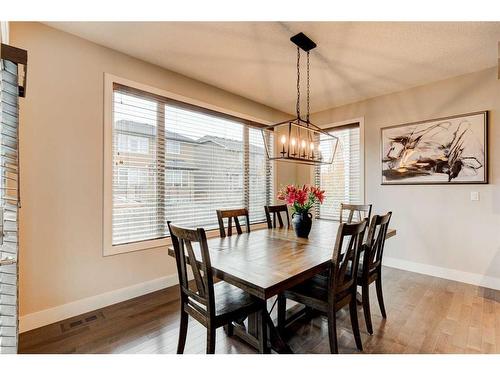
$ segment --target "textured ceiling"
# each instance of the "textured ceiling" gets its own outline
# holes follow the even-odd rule
[[[497,44],[500,39],[500,22],[260,22],[49,22],[48,25],[204,82],[292,114],[295,108],[296,50],[288,38],[299,32],[304,32],[319,45],[311,53],[311,90],[312,112],[356,101],[495,66],[497,62]]]

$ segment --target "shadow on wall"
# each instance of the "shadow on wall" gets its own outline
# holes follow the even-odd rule
[[[491,189],[492,199],[492,208],[493,214],[500,214],[500,189]],[[492,173],[490,168],[489,175],[489,180],[491,185],[497,185],[497,182],[492,180]],[[494,160],[491,155],[492,150],[490,150],[489,160]],[[491,125],[491,120],[490,123]]]
[[[497,248],[496,252],[492,259],[488,268],[483,276],[483,281],[487,281],[487,279],[493,277],[498,279],[500,272],[500,248]],[[480,288],[478,293],[485,298],[498,302],[500,302],[500,290],[496,290],[487,288]]]

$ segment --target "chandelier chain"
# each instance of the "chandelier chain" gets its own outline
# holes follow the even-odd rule
[[[300,49],[301,48],[297,47],[297,99],[296,108],[297,116],[300,120]]]
[[[309,124],[310,116],[310,51],[307,51],[307,114],[306,119],[308,124]]]
[[[285,161],[310,165],[332,165],[339,140],[340,139],[310,122],[311,112],[311,85],[310,76],[311,72],[310,51],[316,47],[315,43],[302,33],[300,33],[289,38],[297,47],[296,70],[297,68],[296,79],[296,117],[288,120],[264,127],[261,131],[263,138],[268,161]],[[273,147],[274,143],[269,136],[269,131],[277,131],[273,134],[279,135],[279,147]],[[301,59],[302,51],[307,55],[302,57],[307,60],[302,62],[305,67],[301,67]],[[306,103],[302,104],[301,99],[301,90],[306,90],[302,98]],[[324,154],[323,148],[319,145],[325,145],[328,152]],[[301,77],[301,73],[306,73],[306,78]],[[301,72],[301,68],[306,70]]]

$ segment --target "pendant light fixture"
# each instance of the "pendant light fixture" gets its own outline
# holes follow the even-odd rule
[[[338,142],[338,138],[324,131],[317,126],[310,122],[310,51],[316,47],[316,44],[303,33],[299,33],[289,39],[297,46],[297,87],[296,118],[268,126],[262,129],[262,134],[264,141],[267,156],[269,160],[286,161],[312,165],[323,164],[333,164],[334,156]],[[301,118],[300,103],[300,64],[301,50],[306,52],[307,60],[307,93],[306,100],[307,110],[305,119]],[[270,134],[274,135],[272,138]]]

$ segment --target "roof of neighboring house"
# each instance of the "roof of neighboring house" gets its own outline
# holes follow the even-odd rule
[[[137,122],[128,120],[120,120],[115,122],[115,129],[121,131],[129,133],[135,133],[139,135],[154,136],[156,133],[156,126],[150,124]]]
[[[168,139],[180,141],[184,142],[197,143],[197,141],[185,136],[181,135],[181,134],[166,130],[165,132],[165,136],[167,140]]]
[[[183,142],[203,144],[209,142],[213,143],[228,150],[237,152],[243,150],[242,141],[209,135],[204,136],[196,140],[166,129],[165,134],[166,139],[175,140]],[[120,131],[141,136],[145,136],[152,137],[156,135],[156,127],[155,125],[128,120],[120,120],[115,123],[115,128]],[[250,152],[254,153],[258,153],[262,152],[263,147],[252,144],[250,144]]]
[[[198,139],[198,142],[201,143],[212,142],[219,145],[224,148],[228,150],[237,152],[242,151],[243,147],[242,145],[242,141],[234,140],[221,137],[213,136],[209,135]],[[263,147],[258,146],[250,143],[250,152],[262,152]]]
[[[202,143],[211,142],[220,145],[220,146],[232,151],[238,151],[242,150],[242,142],[240,141],[232,140],[220,137],[208,135],[202,137],[198,139],[198,143]]]
[[[115,125],[115,129],[124,132],[141,136],[147,136],[152,137],[156,135],[156,126],[154,125],[128,120],[118,120]],[[176,140],[184,142],[197,143],[197,141],[190,138],[174,132],[166,130],[165,135],[166,139]]]

